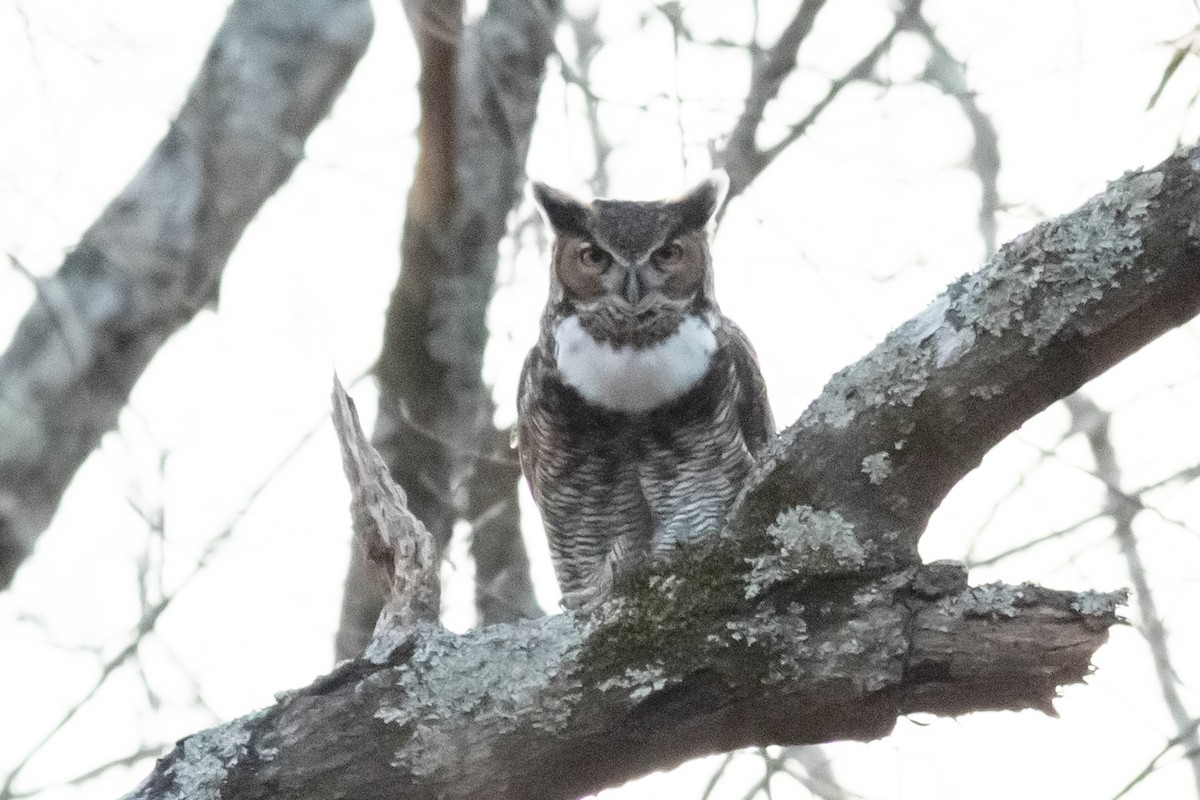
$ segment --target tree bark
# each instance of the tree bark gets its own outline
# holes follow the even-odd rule
[[[353,661],[266,710],[183,740],[130,797],[314,798],[318,797],[571,798],[706,753],[748,745],[813,743],[884,736],[899,715],[919,711],[950,715],[985,709],[1038,708],[1049,712],[1058,685],[1083,680],[1095,649],[1105,641],[1124,593],[1058,592],[1029,585],[967,587],[965,566],[950,562],[919,565],[915,546],[930,512],[991,446],[1037,411],[1200,310],[1200,148],[1190,147],[1148,171],[1127,174],[1072,214],[1038,226],[1001,250],[983,270],[953,283],[929,308],[893,332],[873,353],[835,376],[798,422],[780,436],[749,482],[724,532],[713,541],[651,567],[590,618],[562,615],[454,635],[430,623],[402,637],[378,640],[372,658]]]
[[[705,618],[680,627],[643,629],[635,611],[592,624],[564,615],[457,635],[430,626],[380,664],[356,661],[268,710],[183,740],[129,798],[425,798],[554,800],[579,796],[700,755],[752,745],[817,743],[845,739],[872,739],[888,734],[900,713],[958,714],[979,709],[1049,708],[1058,684],[1081,681],[1115,617],[1113,595],[1062,593],[1031,587],[992,586],[968,589],[955,565],[927,570],[951,575],[946,594],[914,592],[917,569],[820,593],[796,592],[794,606]],[[621,654],[631,644],[635,657]]]
[[[4,589],[51,519],[73,475],[106,432],[112,430],[136,380],[162,344],[204,306],[215,302],[223,268],[247,224],[299,163],[307,137],[327,113],[366,48],[374,22],[366,0],[240,0],[233,4],[176,119],[139,173],[85,233],[54,276],[37,281],[37,298],[0,361],[0,589]]]

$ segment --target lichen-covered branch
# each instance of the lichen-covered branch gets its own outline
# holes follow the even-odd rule
[[[1041,224],[1002,248],[983,269],[953,282],[926,310],[891,333],[871,354],[835,375],[797,423],[781,435],[750,480],[730,517],[732,527],[742,531],[761,531],[789,509],[808,506],[839,517],[857,541],[864,568],[890,569],[917,561],[917,544],[929,517],[952,487],[998,442],[1032,416],[1168,330],[1200,314],[1200,147],[1193,145],[1152,168],[1126,174],[1074,212]]]
[[[164,341],[216,298],[222,271],[245,227],[301,160],[307,137],[328,112],[370,40],[373,18],[366,0],[240,0],[232,5],[180,112],[141,170],[88,230],[54,275],[39,281],[38,296],[0,360],[0,589],[5,588],[49,521],[74,473],[106,432],[112,430],[135,382]]]
[[[180,797],[265,798],[447,798],[548,800],[574,798],[695,756],[744,746],[875,739],[890,732],[898,715],[920,711],[953,715],[980,709],[1049,708],[1059,684],[1081,681],[1115,617],[1119,595],[1055,592],[1030,586],[966,587],[962,565],[940,563],[887,576],[791,588],[771,603],[747,604],[736,594],[718,594],[706,614],[662,624],[655,603],[631,602],[593,621],[562,615],[454,635],[434,625],[424,627],[384,665],[353,661],[308,689],[290,694],[272,708],[182,740],[129,798],[143,800]],[[657,596],[669,600],[677,587],[663,585]],[[742,609],[726,614],[721,601]]]
[[[425,523],[441,548],[448,543],[454,524],[466,514],[471,479],[478,461],[492,456],[491,398],[480,373],[487,337],[486,312],[494,287],[499,241],[505,235],[508,211],[519,201],[526,158],[546,62],[561,13],[561,0],[491,0],[484,15],[465,29],[458,0],[410,0],[405,4],[421,54],[419,155],[404,222],[401,275],[387,311],[383,347],[376,369],[380,391],[379,410],[373,440],[399,483],[407,489],[411,510]],[[366,642],[382,599],[362,580],[367,572],[357,560],[348,574],[338,645],[338,657],[355,656]],[[512,571],[513,586],[499,590],[518,597],[516,607],[535,606],[527,577]],[[518,530],[492,525],[483,535],[507,537],[500,549],[510,552],[523,549]],[[509,495],[515,506],[516,472],[508,471],[513,483]],[[477,493],[494,497],[494,488]]]

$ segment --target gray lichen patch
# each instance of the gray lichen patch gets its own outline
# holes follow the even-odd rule
[[[1025,603],[1025,586],[1014,586],[998,583],[991,583],[970,588],[955,599],[965,616],[985,616],[993,618],[1001,617],[1012,618],[1017,616],[1019,607]]]
[[[215,800],[221,796],[221,786],[228,773],[246,753],[252,734],[252,723],[262,716],[264,712],[257,712],[234,721],[230,724],[200,732],[184,739],[181,744],[184,756],[175,761],[172,768],[173,781],[169,790],[161,796],[166,800]]]
[[[912,341],[923,344],[928,343],[933,349],[935,366],[940,369],[954,363],[965,353],[969,351],[976,339],[976,335],[971,325],[955,323],[947,312],[951,309],[950,293],[942,293],[926,309],[904,326],[902,330]]]
[[[476,741],[479,735],[493,736],[525,726],[552,733],[565,727],[579,692],[560,685],[552,692],[547,689],[553,681],[570,679],[560,673],[561,665],[573,662],[584,638],[586,628],[569,615],[559,615],[515,625],[494,625],[467,635],[454,634],[434,624],[422,624],[415,633],[417,645],[408,665],[389,671],[388,679],[399,698],[396,705],[381,705],[373,716],[389,724],[411,726],[411,737],[396,754],[396,763],[408,764],[426,774],[440,768],[452,768],[457,758],[475,748],[487,748],[486,741]],[[414,765],[409,758],[424,753],[440,753],[441,757]],[[539,709],[535,715],[528,714],[531,707]]]
[[[1161,171],[1128,175],[1110,184],[1107,191],[1089,200],[1082,208],[1052,222],[1039,225],[1000,251],[988,266],[951,287],[953,317],[973,322],[979,332],[998,336],[1015,327],[1030,340],[1034,352],[1042,348],[1069,323],[1080,307],[1103,296],[1107,290],[1136,275],[1141,280],[1154,280],[1152,273],[1138,273],[1137,262],[1143,251],[1142,235],[1152,202],[1164,182]]]
[[[989,400],[1002,395],[1005,391],[1005,387],[1001,384],[981,384],[971,388],[968,392],[970,396],[979,398],[985,400]]]
[[[869,482],[874,485],[882,484],[892,473],[891,455],[884,450],[867,456],[862,461],[862,472],[867,475]]]
[[[776,520],[767,530],[767,534],[778,549],[773,553],[745,559],[752,567],[746,578],[745,595],[747,599],[754,599],[779,583],[796,578],[848,573],[859,569],[866,561],[866,553],[863,546],[854,535],[854,526],[835,511],[819,511],[806,505],[794,507],[781,513]]]
[[[864,358],[834,375],[823,390],[821,395],[801,416],[797,427],[803,428],[822,423],[837,428],[847,427],[862,411],[887,406],[911,407],[926,388],[934,358],[931,345],[914,336],[907,325],[891,335],[879,346]]]
[[[709,637],[716,643],[722,644],[741,643],[750,646],[761,644],[774,644],[784,641],[793,642],[804,639],[806,635],[807,624],[803,617],[804,607],[798,603],[791,603],[785,613],[779,613],[768,607],[760,608],[751,619],[740,618],[732,619],[726,622],[727,637],[723,639],[715,636]]]
[[[1076,598],[1070,603],[1071,609],[1084,616],[1097,617],[1107,619],[1115,616],[1117,607],[1128,604],[1129,592],[1125,588],[1114,592],[1084,591],[1076,594]]]
[[[804,606],[798,603],[793,603],[778,611],[768,605],[758,609],[752,618],[736,618],[726,622],[724,636],[710,635],[710,642],[723,648],[742,647],[760,650],[767,657],[756,662],[757,673],[763,685],[771,685],[798,678],[802,670],[801,663],[808,637]]]
[[[748,648],[761,650],[771,656],[766,668],[760,667],[759,679],[766,684],[781,681],[850,682],[860,691],[877,691],[900,680],[907,649],[906,620],[910,612],[896,597],[896,590],[903,582],[890,578],[854,588],[850,594],[833,598],[823,593],[816,594],[812,603],[790,603],[782,610],[768,604],[751,619],[735,627]],[[847,601],[855,611],[847,616]]]
[[[598,690],[604,692],[616,690],[627,691],[632,702],[639,702],[653,693],[664,689],[670,681],[661,663],[656,663],[643,667],[629,667],[620,675],[611,677],[597,685]]]
[[[386,663],[395,651],[405,643],[409,636],[409,632],[406,628],[394,627],[377,632],[372,638],[362,656],[372,663],[379,665]]]

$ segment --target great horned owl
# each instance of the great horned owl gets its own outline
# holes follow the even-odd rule
[[[546,527],[554,567],[568,608],[607,596],[614,580],[648,558],[701,538],[717,530],[751,467],[753,454],[774,435],[774,425],[754,350],[741,330],[720,312],[715,300],[707,227],[729,184],[724,173],[716,173],[678,199],[652,202],[597,199],[588,204],[543,184],[533,183],[533,193],[555,233],[549,299],[542,317],[540,339],[525,361],[518,397],[520,459]]]

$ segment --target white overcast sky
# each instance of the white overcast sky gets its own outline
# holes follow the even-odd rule
[[[56,520],[0,607],[0,776],[22,758],[97,683],[100,664],[120,650],[137,620],[136,570],[149,536],[131,503],[165,513],[167,541],[150,549],[169,593],[186,583],[133,664],[120,668],[24,771],[18,790],[51,785],[155,741],[165,742],[270,703],[274,692],[303,685],[329,667],[349,538],[347,498],[326,415],[331,372],[361,376],[378,353],[384,308],[397,273],[397,241],[414,155],[416,57],[398,2],[376,3],[376,38],[330,118],[312,137],[306,161],[250,227],[228,266],[217,312],[206,312],[164,347],[137,387],[119,426],[81,471]],[[985,257],[976,226],[979,182],[965,167],[971,133],[954,101],[915,81],[925,62],[924,44],[902,37],[881,70],[895,87],[852,86],[813,129],[732,205],[715,243],[718,297],[760,351],[778,421],[791,422],[833,374]],[[1200,67],[1186,60],[1156,110],[1144,110],[1177,39],[1200,23],[1191,0],[928,0],[925,11],[955,55],[969,64],[967,79],[1001,135],[1001,242],[1078,205],[1126,170],[1156,163],[1200,132],[1189,102],[1200,87]],[[165,3],[148,0],[17,0],[0,13],[0,245],[36,274],[48,274],[163,135],[225,11],[223,2]],[[975,715],[956,721],[904,720],[886,741],[829,748],[845,786],[870,798],[1110,797],[1173,736],[1144,643],[1133,628],[1116,629],[1087,686],[1068,689],[1055,720],[1032,712]],[[708,170],[708,143],[728,131],[741,108],[749,69],[735,54],[684,46],[676,63],[667,24],[645,3],[610,2],[599,21],[611,44],[593,66],[604,123],[616,148],[610,166],[612,194],[645,198],[674,194]],[[1061,445],[1068,417],[1052,408],[999,448],[947,501],[922,544],[926,558],[985,556],[1091,516],[1102,494],[1079,436]],[[1114,417],[1128,489],[1146,485],[1200,459],[1200,339],[1195,326],[1172,334],[1097,381],[1090,391]],[[1152,495],[1161,512],[1138,517],[1140,532],[1190,710],[1200,715],[1200,637],[1190,619],[1200,603],[1199,493],[1179,487]],[[829,0],[779,101],[768,108],[766,137],[777,136],[887,29],[892,17],[884,0]],[[496,389],[499,423],[510,424],[520,358],[532,342],[548,279],[532,228],[518,243],[505,242],[486,369]],[[1128,584],[1123,561],[1102,523],[1084,527],[1069,540],[973,573],[973,580],[1034,580],[1059,588],[1114,588]],[[583,194],[591,165],[580,94],[564,85],[553,62],[529,162],[530,175]],[[698,38],[750,36],[748,1],[684,0]],[[713,759],[612,792],[611,797],[698,797],[717,763]],[[114,797],[130,789],[151,767],[146,759],[84,785],[41,791],[40,800]],[[35,295],[24,276],[0,264],[0,339],[6,340]],[[470,564],[457,546],[447,567],[449,624],[470,627]],[[317,432],[248,509],[203,571],[189,579],[199,553],[243,510],[251,493],[313,428]],[[1190,772],[1176,762],[1148,780],[1132,797],[1192,796]],[[527,531],[543,605],[553,607],[558,595],[531,505]],[[754,757],[745,755],[714,797],[741,797],[757,775]],[[768,44],[794,9],[794,2],[761,0],[763,40]],[[374,391],[366,380],[352,389],[370,424]],[[796,784],[780,783],[778,797],[806,797]]]

